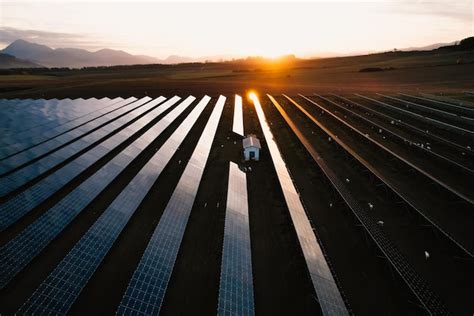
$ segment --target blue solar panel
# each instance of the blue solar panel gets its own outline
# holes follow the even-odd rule
[[[5,173],[26,163],[32,159],[45,154],[70,141],[82,136],[101,125],[106,123],[111,124],[112,121],[144,104],[146,100],[142,100],[130,103],[128,100],[124,100],[114,105],[112,109],[108,108],[94,113],[94,115],[102,115],[97,118],[89,121],[83,125],[77,128],[69,130],[69,131],[33,147],[5,159],[1,162],[0,169],[0,174]],[[107,111],[106,114],[101,113]]]
[[[0,249],[0,284],[1,289],[20,271],[53,239],[102,191],[114,180],[122,170],[126,167],[188,107],[196,98],[190,96],[126,148],[51,208],[44,213],[17,236]],[[141,122],[137,122],[128,127],[127,137],[142,128]],[[169,105],[177,101],[180,97],[174,97],[165,103]],[[148,113],[156,118],[157,113]],[[160,108],[166,107],[164,103]]]
[[[111,102],[111,99],[99,100],[94,98],[86,101],[82,99],[74,100],[67,99],[61,100],[54,99],[50,100],[39,99],[32,102],[32,106],[22,107],[15,107],[5,113],[6,121],[2,121],[2,126],[8,128],[8,131],[2,135],[2,141],[8,141],[12,138],[20,137],[25,133],[30,133],[30,129],[50,127],[51,128],[68,122],[84,115],[91,110],[96,110]]]
[[[252,272],[251,251],[248,208],[246,174],[240,170],[235,163],[230,162],[226,211],[222,260],[218,304],[218,315],[254,315],[253,281]]]
[[[23,100],[19,102],[20,106],[16,106],[10,105],[6,111],[3,111],[2,115],[0,118],[1,125],[0,130],[2,132],[0,136],[0,143],[10,135],[13,135],[18,132],[32,127],[31,125],[36,123],[25,119],[32,116],[31,109],[28,107],[34,106],[39,107],[44,106],[45,103],[57,102],[59,101],[55,99],[51,100],[37,99],[35,100]],[[19,121],[24,122],[24,124],[15,123]]]
[[[97,130],[50,154],[0,179],[0,196],[3,196],[13,191],[48,170],[54,167],[81,150],[84,149],[93,143],[108,135],[137,116],[151,109],[164,100],[163,96],[133,111],[118,119],[114,122],[106,125]],[[51,150],[60,145],[60,142],[56,137],[46,144],[46,150]],[[94,153],[102,147],[98,146],[93,153]],[[143,104],[146,101],[136,101]]]
[[[59,136],[67,132],[74,132],[73,130],[79,127],[80,129],[84,130],[85,126],[80,126],[96,119],[107,113],[115,111],[123,106],[136,100],[136,98],[123,99],[119,98],[118,102],[114,100],[102,107],[78,118],[57,126],[49,126],[52,125],[57,125],[54,123],[38,126],[29,130],[7,138],[3,140],[4,145],[0,153],[0,159],[4,159],[9,156],[13,155],[33,147],[37,145]],[[83,106],[89,108],[89,104]]]
[[[149,242],[137,268],[134,273],[117,311],[118,315],[155,315],[159,313],[164,296],[174,265],[185,229],[194,201],[210,151],[225,102],[225,97],[220,96],[194,151],[179,181]],[[171,144],[179,141],[171,139]]]
[[[23,314],[46,313],[65,313],[73,303],[109,250],[154,183],[171,159],[180,145],[195,123],[209,101],[211,97],[205,96],[171,136],[146,164],[104,212],[84,236],[80,240],[21,308],[19,312]]]
[[[21,139],[33,135],[37,137],[43,132],[71,121],[83,115],[85,113],[78,113],[78,110],[83,111],[88,108],[95,110],[104,106],[104,100],[91,99],[87,105],[83,99],[79,99],[74,101],[69,99],[61,100],[51,100],[37,99],[22,107],[14,107],[9,111],[3,113],[4,119],[1,123],[0,143],[2,147],[0,154],[0,160],[11,154],[17,152],[16,147],[27,146],[21,143]],[[72,102],[76,108],[74,110],[69,107]]]
[[[94,147],[88,151],[46,177],[29,188],[16,195],[4,203],[0,205],[0,232],[37,206],[71,180],[93,164],[99,159],[105,155],[112,149],[116,147],[132,135],[139,131],[142,127],[150,122],[170,107],[180,99],[178,97],[174,97],[157,108],[142,117],[133,123]],[[69,154],[76,151],[68,146]],[[151,102],[155,103],[159,101],[158,99]],[[39,164],[38,168],[42,168]]]
[[[33,99],[0,99],[0,114],[2,114],[0,117],[0,123],[5,121],[9,119],[9,117],[6,113],[10,112],[14,107],[18,107],[23,106],[23,107],[27,104],[33,101]]]

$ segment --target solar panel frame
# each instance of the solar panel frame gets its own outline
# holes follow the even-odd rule
[[[215,106],[191,157],[158,223],[137,268],[130,281],[117,311],[118,315],[138,314],[147,315],[158,314],[160,309],[179,249],[184,232],[205,167],[225,103],[225,96],[220,96]]]
[[[237,164],[229,162],[229,173],[227,197],[224,234],[219,292],[217,314],[220,315],[245,315],[249,316],[255,314],[254,305],[250,234],[246,173],[240,170]]]
[[[164,117],[133,142],[135,149],[130,145],[83,182],[60,201],[50,208],[12,240],[0,248],[0,268],[3,272],[0,276],[0,290],[19,272],[52,240],[96,197],[113,181],[123,169],[127,166],[157,137],[195,100],[194,96],[189,96]],[[173,104],[181,98],[175,96],[166,102]],[[137,129],[142,129],[139,123]]]
[[[205,96],[182,123],[173,134],[153,156],[114,200],[94,224],[66,256],[20,309],[19,313],[31,314],[40,312],[57,313],[64,313],[70,308],[111,247],[154,183],[174,155],[178,148],[197,120],[210,100],[209,96]],[[87,260],[82,259],[87,256]]]

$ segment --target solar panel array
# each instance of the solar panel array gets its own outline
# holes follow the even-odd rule
[[[126,123],[135,117],[140,115],[153,108],[159,103],[163,101],[163,96],[141,107],[138,106],[146,102],[146,100],[135,102],[138,108],[132,111],[118,119],[110,122],[106,125],[85,136],[38,160],[0,179],[0,196],[6,195],[48,170],[89,146],[95,142],[119,129]],[[26,157],[37,156],[41,154],[42,147],[46,152],[61,144],[62,138],[70,134],[64,134],[47,142],[35,148],[32,153],[25,151]],[[7,167],[9,162],[13,165],[17,160],[17,156],[12,156],[11,159],[6,159],[2,164],[5,162]]]
[[[471,123],[474,119],[468,116],[466,116],[459,114],[454,113],[433,107],[431,102],[430,101],[430,106],[428,106],[402,99],[379,93],[377,94],[383,97],[397,101],[403,102],[408,108],[408,104],[409,105],[415,108],[419,108],[428,111],[426,112],[431,112],[438,113],[451,118],[456,119],[457,123]],[[460,117],[463,120],[459,120]]]
[[[81,116],[81,113],[77,113],[77,110],[85,112],[85,104],[88,104],[87,109],[93,108],[92,112],[105,107],[113,101],[108,98],[99,100],[93,98],[86,100],[82,99],[72,100],[68,99],[60,100],[55,99],[49,100],[30,100],[32,99],[18,101],[16,100],[3,100],[0,111],[2,115],[0,119],[1,125],[0,130],[2,134],[0,138],[2,145],[12,143],[10,136],[14,137],[19,134],[29,133],[32,129],[41,127],[48,124],[57,125],[65,124],[64,119],[60,117],[61,112],[57,113],[50,109],[67,108],[71,109],[67,113],[68,118],[65,120],[74,120],[75,117]],[[18,124],[19,120],[23,120],[25,124]],[[70,108],[71,104],[75,104],[73,108]]]
[[[259,101],[255,98],[254,103],[258,118],[280,183],[284,196],[306,263],[317,297],[324,315],[349,315],[344,302],[327,263],[318,241],[312,228],[294,184],[268,124]]]
[[[344,182],[336,174],[333,169],[328,166],[325,161],[313,147],[309,143],[306,138],[296,126],[283,109],[272,96],[271,100],[283,117],[318,165],[322,170],[367,231],[395,269],[401,276],[430,313],[435,314],[444,315],[448,314],[446,308],[439,298],[420,274],[418,274],[405,257],[377,224],[375,220],[371,217]],[[300,106],[297,102],[285,95],[286,98],[296,106],[338,143],[352,154],[356,154],[350,148]]]
[[[0,205],[0,231],[2,231],[48,198],[70,181],[107,154],[111,150],[112,150],[121,144],[147,124],[154,120],[158,115],[162,113],[180,99],[176,97],[171,99],[159,107],[143,116],[117,133],[98,144],[88,151],[71,161],[67,164],[15,196],[6,202]],[[74,144],[71,144],[72,148],[64,147],[69,151],[65,154],[71,155],[75,153]],[[162,101],[162,98],[158,98],[148,103],[152,107]],[[111,128],[119,128],[115,125],[122,123],[115,121]],[[57,156],[59,160],[62,157]],[[130,116],[134,117],[132,113]]]
[[[59,111],[62,107],[42,111],[45,123],[30,128],[30,122],[31,118],[29,116],[22,120],[22,124],[15,124],[22,126],[23,130],[13,133],[5,133],[2,138],[1,143],[0,159],[1,159],[31,147],[43,141],[58,135],[96,118],[112,110],[112,111],[124,104],[136,100],[136,98],[131,98],[124,100],[118,97],[118,100],[104,101],[97,100],[87,101],[82,100],[75,103],[80,108],[93,108],[94,110],[76,118],[74,118],[64,123],[60,120],[48,119],[46,118],[54,117],[65,110]],[[10,115],[15,118],[11,113],[7,112]],[[101,103],[105,106],[100,107]],[[18,116],[15,121],[18,122]]]
[[[460,101],[456,101],[452,99],[451,99],[449,103],[434,99],[436,97],[431,95],[429,98],[425,97],[416,96],[403,93],[400,93],[400,95],[413,99],[425,101],[432,106],[438,106],[438,108],[442,108],[450,111],[454,111],[455,110],[466,115],[469,117],[473,118],[474,113],[474,109],[462,104],[464,102]]]
[[[33,100],[26,100],[19,104],[12,101],[12,106],[4,105],[5,110],[1,119],[2,125],[2,139],[3,139],[39,126],[50,124],[54,126],[62,124],[81,116],[86,111],[91,108],[95,109],[103,107],[105,103],[111,102],[109,98],[98,100],[94,98],[86,100],[82,99],[77,100],[65,99],[61,100],[55,99],[47,100],[43,99]],[[84,106],[86,103],[91,105]],[[19,121],[24,124],[18,124]],[[4,102],[8,103],[8,100]]]
[[[2,160],[0,167],[0,175],[6,173],[24,164],[33,159],[35,159],[73,140],[82,136],[98,127],[123,115],[143,104],[146,100],[139,103],[131,103],[127,100],[122,100],[122,101],[115,103],[112,109],[108,112],[101,114],[97,117],[71,129],[55,137],[50,138],[40,142],[40,143]],[[42,131],[34,135],[38,135],[44,139],[47,137]],[[21,142],[31,141],[30,138],[26,139],[22,137]],[[57,131],[64,130],[64,125],[60,125],[61,129],[54,129]],[[93,115],[99,114],[94,111]],[[76,123],[83,123],[81,122],[73,122]]]
[[[430,122],[439,127],[463,134],[466,134],[472,137],[474,133],[472,130],[467,129],[456,126],[438,119],[432,118],[428,116],[419,114],[402,108],[397,106],[392,105],[360,94],[356,94],[357,96],[376,103],[391,109],[401,112],[408,115],[425,121]]]
[[[0,179],[0,197],[13,191],[41,174],[57,165],[71,156],[104,137],[114,132],[135,116],[140,115],[154,106],[156,106],[156,102],[151,102],[143,107],[131,112],[117,120],[106,125],[82,138],[80,138],[64,147],[30,164],[7,175]],[[37,146],[32,153],[25,152],[27,160],[30,157],[38,157],[41,153],[39,149],[44,146],[46,151],[52,150],[56,146],[61,145],[61,141],[57,139],[62,137],[64,134],[49,141],[43,146]],[[16,162],[15,155],[10,161]],[[2,167],[4,162],[11,159],[2,160]],[[143,104],[144,102],[137,101]]]
[[[210,151],[225,102],[225,97],[220,96],[215,106],[192,155],[174,191],[150,240],[137,268],[134,273],[117,311],[118,315],[155,315],[159,313],[167,287],[181,243],[187,223]]]
[[[243,115],[242,101],[242,97],[238,95],[235,95],[234,111],[233,122],[233,129],[232,127],[233,132],[242,136],[244,136]]]
[[[47,313],[62,314],[66,313],[101,262],[135,211],[165,167],[169,162],[184,139],[210,100],[210,97],[206,96],[198,104],[173,134],[145,165],[125,188],[102,214],[94,224],[39,287],[22,307],[19,312],[23,314]]]
[[[188,223],[206,169],[213,145],[217,147],[232,146],[228,129],[218,135],[218,145],[215,140],[227,98],[221,95],[206,112],[212,97],[206,96],[198,101],[192,96],[183,99],[176,97],[142,98],[35,100],[0,100],[0,230],[2,242],[0,248],[0,302],[23,286],[19,295],[29,295],[28,299],[7,304],[13,311],[20,307],[16,314],[67,314],[80,295],[90,296],[83,290],[88,285],[96,292],[98,284],[89,281],[103,277],[100,267],[111,250],[121,247],[120,236],[128,237],[129,231],[125,229],[140,208],[146,206],[143,201],[161,187],[152,188],[190,133],[199,127],[201,134],[178,182],[152,233],[138,264],[126,267],[131,274],[127,286],[113,289],[118,305],[110,306],[111,301],[104,302],[105,309],[114,308],[119,315],[155,315],[160,313],[173,275],[177,272],[176,261],[187,249],[181,245],[187,227],[197,223]],[[266,310],[268,303],[254,296],[254,275],[251,241],[250,229],[247,178],[252,176],[252,169],[243,172],[236,163],[229,162],[229,170],[225,222],[210,218],[224,234],[220,267],[211,265],[217,280],[205,295],[218,315],[254,315],[255,311]],[[307,294],[317,301],[324,315],[348,315],[348,311],[314,228],[311,223],[257,97],[252,97],[265,142],[262,150],[268,149],[285,201],[303,258],[314,290]],[[367,216],[364,208],[319,156],[305,146],[332,182],[333,187],[342,195],[364,227],[428,312],[446,314],[446,309],[425,281],[412,267],[375,221]],[[87,226],[85,234],[76,237],[74,246],[60,250],[56,267],[46,257],[61,238],[74,235],[76,226],[70,227],[73,223]],[[232,132],[244,136],[242,97],[235,94]],[[42,280],[28,279],[38,269],[51,272]],[[280,107],[280,112],[300,140],[305,142],[289,118]],[[447,104],[440,104],[439,114],[449,115]],[[91,207],[104,202],[102,196],[110,194],[101,210]],[[114,189],[116,184],[130,178],[120,191]],[[198,123],[208,118],[203,131]],[[426,100],[419,98],[421,109]],[[226,154],[230,153],[235,155],[238,151],[231,149]],[[210,179],[217,176],[211,170]],[[157,142],[164,145],[155,149]],[[218,207],[209,211],[220,212]],[[87,213],[91,209],[99,214]]]
[[[255,314],[254,308],[253,287],[251,252],[247,191],[247,185],[246,174],[238,168],[237,164],[230,162],[229,167],[229,175],[224,234],[224,239],[221,270],[219,295],[218,302],[218,315],[245,315],[249,316]]]
[[[159,121],[91,176],[26,228],[17,236],[0,248],[0,271],[3,271],[0,280],[0,288],[2,288],[20,271],[54,238],[104,189],[108,186],[122,170],[129,164],[185,110],[196,98],[190,96]],[[148,118],[142,117],[145,121],[139,120],[127,127],[129,129],[128,136],[132,135],[147,124]],[[174,97],[161,106],[166,108],[177,101],[180,97]]]

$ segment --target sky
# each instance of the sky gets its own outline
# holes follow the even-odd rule
[[[474,35],[474,0],[371,0],[367,1],[349,0],[282,2],[267,1],[257,2],[242,0],[238,2],[222,0],[218,2],[186,1],[132,1],[84,0],[80,1],[62,0],[47,1],[0,0],[0,49],[19,38],[47,45],[54,48],[63,47],[83,48],[91,51],[103,48],[121,49],[130,53],[165,58],[172,55],[219,58],[254,56],[276,57],[287,54],[294,54],[300,57],[322,56],[335,54],[342,55],[424,46],[436,43],[448,43]]]

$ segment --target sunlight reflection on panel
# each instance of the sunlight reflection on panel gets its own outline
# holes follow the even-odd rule
[[[349,315],[330,270],[305,211],[301,200],[281,154],[275,141],[258,98],[254,92],[250,92],[249,96],[253,101],[262,130],[277,174],[292,221],[296,231],[297,235],[312,281],[319,302],[324,315]]]

